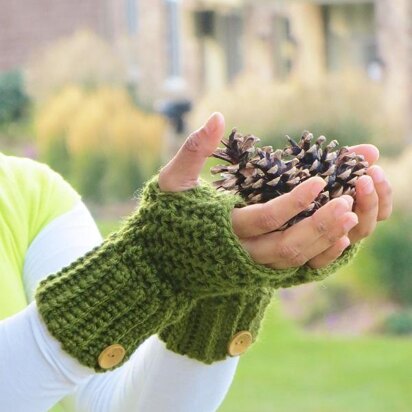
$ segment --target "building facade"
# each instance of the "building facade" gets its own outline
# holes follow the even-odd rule
[[[382,84],[389,109],[394,108],[392,115],[412,120],[412,2],[408,0],[298,0],[246,1],[218,2],[212,1],[192,2],[193,13],[202,17],[196,21],[203,23],[200,39],[200,59],[204,64],[201,87],[208,89],[230,82],[237,72],[249,71],[269,80],[286,80],[294,76],[304,82],[317,83],[328,73],[336,73],[351,69],[362,71],[372,79]]]
[[[150,103],[157,99],[183,96],[194,100],[204,93],[229,84],[241,73],[250,72],[268,80],[286,81],[293,76],[304,82],[317,83],[326,73],[343,71],[355,67],[383,85],[389,106],[397,107],[393,114],[412,119],[412,2],[407,0],[103,0],[70,1],[66,0],[29,0],[21,2],[0,1],[0,70],[7,70],[25,63],[32,53],[59,37],[69,35],[78,29],[89,28],[107,40],[121,53],[129,68],[129,76],[136,85],[143,100]]]

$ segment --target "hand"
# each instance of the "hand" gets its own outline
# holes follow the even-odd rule
[[[316,176],[304,182],[289,193],[263,204],[253,205],[233,210],[232,215],[233,230],[244,247],[256,262],[278,269],[302,266],[306,261],[313,267],[325,266],[338,258],[349,244],[348,232],[357,225],[358,221],[356,214],[352,212],[353,199],[347,195],[333,200],[318,210],[309,218],[303,220],[285,231],[274,232],[290,219],[308,207],[325,185],[324,180]],[[205,125],[190,135],[173,159],[160,171],[158,183],[161,191],[177,192],[191,189],[199,184],[199,174],[206,160],[219,144],[224,132],[224,117],[219,113],[213,113]]]

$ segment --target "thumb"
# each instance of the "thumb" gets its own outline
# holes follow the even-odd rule
[[[159,186],[162,191],[166,191],[175,192],[187,190],[197,186],[200,173],[206,160],[213,152],[219,144],[224,132],[224,116],[220,113],[215,111],[201,128],[191,133],[172,160],[164,167],[160,171],[158,182]]]

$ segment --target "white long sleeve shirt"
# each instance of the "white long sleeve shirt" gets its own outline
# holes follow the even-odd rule
[[[80,364],[61,349],[59,342],[50,335],[37,310],[33,297],[38,282],[49,274],[59,270],[102,242],[102,238],[96,225],[86,206],[80,201],[72,210],[56,218],[39,233],[30,246],[26,254],[23,277],[26,294],[30,303],[27,308],[13,316],[0,321],[0,412],[44,412],[60,401],[68,412],[208,412],[215,411],[223,401],[233,379],[238,362],[238,357],[229,357],[225,360],[208,365],[170,351],[157,336],[152,336],[143,343],[126,363],[113,371],[100,374]]]

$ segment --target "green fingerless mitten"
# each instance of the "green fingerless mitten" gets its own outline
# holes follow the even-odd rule
[[[237,196],[219,193],[207,183],[185,192],[175,193],[161,193],[155,177],[144,188],[139,209],[128,218],[120,230],[114,233],[99,246],[67,267],[40,282],[35,296],[39,312],[51,334],[61,342],[63,349],[83,363],[99,372],[121,365],[146,338],[186,315],[199,299],[220,295],[243,293],[253,294],[258,289],[265,287],[277,288],[295,284],[301,280],[306,282],[317,278],[319,273],[308,271],[303,274],[296,269],[275,270],[255,263],[241,245],[231,226],[231,211],[236,204],[241,202]],[[212,357],[208,356],[207,361],[213,361]]]
[[[260,328],[261,321],[273,295],[274,289],[268,288],[257,289],[252,293],[239,293],[231,295],[206,298],[198,301],[192,309],[177,322],[169,325],[159,333],[159,337],[165,342],[167,348],[179,354],[207,363],[225,359],[228,356],[236,356],[244,353],[257,338]],[[309,282],[313,280],[322,280],[350,261],[359,250],[360,244],[358,243],[345,250],[342,256],[325,268],[315,270],[306,265],[298,269],[293,278],[285,282],[285,287]]]

